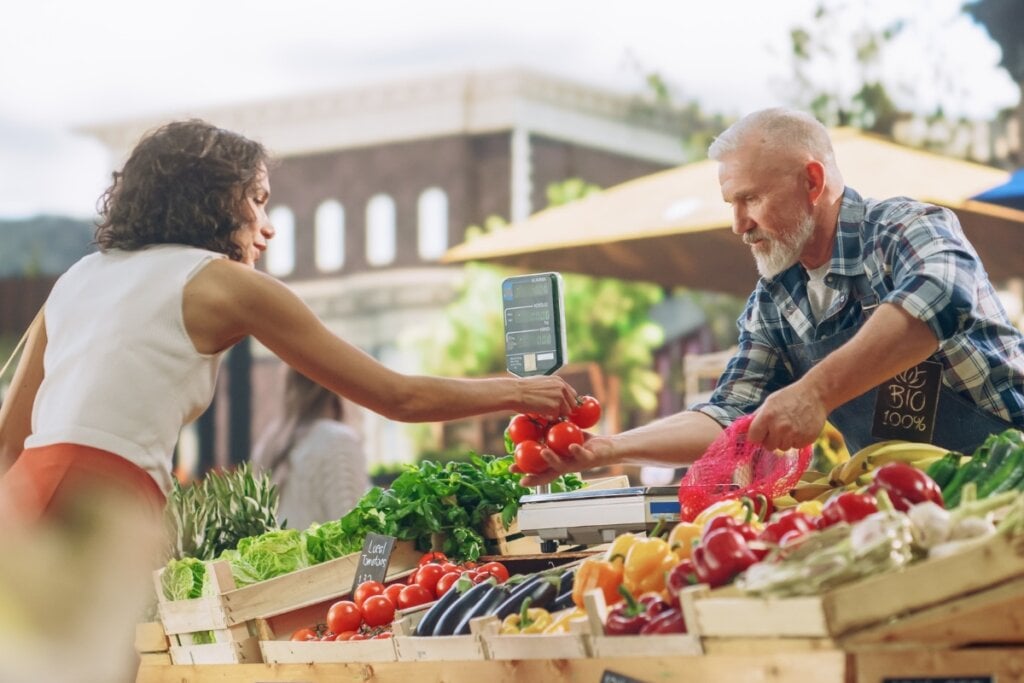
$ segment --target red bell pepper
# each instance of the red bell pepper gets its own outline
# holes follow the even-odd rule
[[[816,523],[810,516],[793,508],[783,512],[765,527],[757,539],[763,542],[775,545],[781,545],[781,539],[790,532],[798,532],[802,535],[810,532],[816,528]]]
[[[868,516],[878,510],[877,502],[873,496],[867,493],[861,493],[853,491],[848,491],[828,500],[822,509],[821,522],[821,527],[828,527],[840,522],[853,523]]]
[[[670,600],[673,605],[678,606],[679,602],[679,593],[688,586],[697,584],[698,582],[692,558],[687,558],[679,563],[676,567],[671,570],[666,579],[666,588],[669,594]]]
[[[627,635],[639,633],[641,629],[649,620],[645,605],[639,602],[624,585],[619,585],[619,593],[624,597],[624,602],[619,603],[608,612],[605,623],[605,634],[610,635]]]
[[[900,462],[890,462],[880,468],[875,472],[872,485],[868,491],[873,493],[880,489],[885,490],[896,509],[905,512],[913,505],[923,502],[932,502],[944,508],[941,488],[926,473],[906,463]]]
[[[685,621],[681,610],[677,608],[670,608],[649,620],[641,629],[639,634],[687,633]]]
[[[698,579],[702,582],[714,587],[727,584],[748,567],[758,561],[758,557],[748,546],[748,541],[738,530],[726,527],[713,530],[703,540],[701,545],[694,550],[693,563]]]

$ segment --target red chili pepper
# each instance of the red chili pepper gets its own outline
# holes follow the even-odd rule
[[[685,621],[681,610],[672,608],[659,614],[646,623],[640,630],[640,634],[687,633]]]
[[[924,472],[906,463],[900,462],[891,462],[878,469],[875,473],[870,491],[874,491],[880,488],[885,490],[891,499],[894,507],[898,510],[906,512],[913,504],[930,501],[943,508],[944,504],[940,487]]]
[[[808,515],[795,509],[791,509],[782,513],[773,521],[766,526],[757,539],[767,543],[779,545],[782,538],[789,532],[798,531],[802,533],[807,533],[815,529],[815,521]]]
[[[853,523],[868,516],[878,510],[877,502],[871,494],[848,491],[828,500],[822,509],[821,522],[822,528],[841,522]]]
[[[747,546],[747,540],[738,530],[731,528],[719,528],[708,534],[694,551],[693,560],[698,579],[703,582],[715,587],[727,584],[748,567],[758,561],[758,556]]]

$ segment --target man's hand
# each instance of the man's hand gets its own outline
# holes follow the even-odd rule
[[[579,472],[603,466],[614,462],[614,442],[612,438],[605,436],[587,434],[583,445],[573,444],[569,447],[570,457],[561,457],[549,448],[545,448],[541,451],[541,455],[548,464],[549,469],[543,472],[535,474],[525,474],[521,480],[521,486],[532,487],[550,483],[562,475],[571,472]],[[515,472],[521,472],[514,464],[511,469]]]
[[[756,412],[747,434],[748,440],[755,443],[761,443],[765,448],[785,450],[791,448],[801,448],[814,442],[821,432],[827,419],[828,411],[824,403],[806,383],[802,380],[770,395]]]

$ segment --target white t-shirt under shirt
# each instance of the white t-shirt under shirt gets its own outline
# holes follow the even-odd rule
[[[33,407],[31,433],[25,448],[71,442],[119,454],[148,472],[165,492],[170,489],[172,454],[182,426],[197,418],[211,402],[221,354],[199,354],[185,328],[182,311],[183,287],[202,267],[223,254],[180,245],[157,245],[136,251],[110,250],[85,256],[58,279],[45,305],[47,341],[44,357],[44,376]]]
[[[321,523],[338,519],[351,510],[370,487],[364,455],[357,435],[350,427],[338,421],[329,419],[316,419],[288,454],[289,468],[283,482],[279,487],[278,520],[287,521],[287,528],[303,530],[314,522]]]
[[[814,320],[816,324],[821,322],[823,315],[827,312],[837,295],[837,291],[826,284],[825,279],[831,262],[827,261],[824,265],[812,270],[807,271],[809,278],[807,285],[808,297]]]

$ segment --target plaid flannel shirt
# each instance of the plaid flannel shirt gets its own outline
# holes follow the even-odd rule
[[[841,207],[836,240],[825,284],[839,293],[816,325],[808,302],[806,269],[798,263],[770,279],[761,278],[737,323],[739,330],[738,352],[730,361],[709,401],[690,406],[726,426],[741,415],[753,412],[769,394],[790,384],[796,379],[786,353],[787,346],[821,340],[862,323],[861,307],[853,295],[853,277],[865,273],[880,303],[892,303],[928,325],[941,343],[932,358],[943,365],[943,383],[986,411],[1024,428],[1024,336],[1011,324],[972,245],[967,240],[955,215],[946,209],[900,197],[880,201],[862,199],[856,191],[846,187]]]

